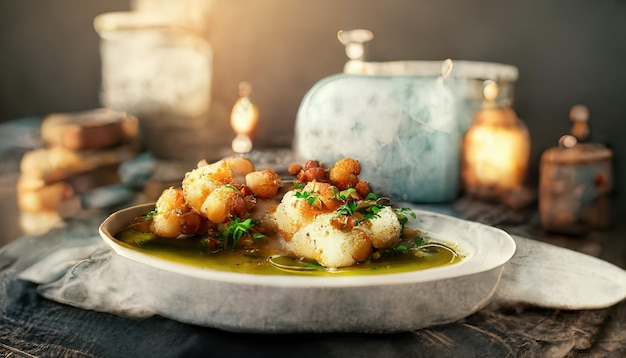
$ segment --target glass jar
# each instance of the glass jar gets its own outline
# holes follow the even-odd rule
[[[462,141],[471,119],[481,103],[481,84],[484,79],[493,78],[505,83],[505,93],[514,84],[518,74],[516,67],[504,64],[448,60],[444,61],[414,61],[360,62],[359,73],[342,73],[324,78],[308,91],[301,103],[297,115],[293,148],[297,160],[303,162],[310,158],[331,164],[343,157],[351,157],[361,162],[361,177],[368,181],[375,192],[396,200],[423,203],[450,202],[458,196],[459,190]]]
[[[613,152],[601,143],[579,143],[588,138],[589,130],[587,126],[588,108],[578,105],[573,107],[570,113],[571,118],[574,123],[570,134],[562,136],[557,147],[549,148],[542,154],[540,165],[539,200],[539,210],[542,228],[549,231],[571,234],[583,234],[594,229],[606,229],[610,224],[611,209],[609,195],[613,192],[614,184],[612,161],[613,157]]]
[[[484,81],[484,94],[485,100],[481,109],[476,112],[472,123],[464,138],[463,151],[462,174],[464,189],[467,195],[484,199],[500,199],[512,192],[523,188],[526,175],[530,151],[530,140],[527,127],[517,116],[510,106],[510,101],[505,98],[498,98],[499,88],[497,83],[493,81]]]
[[[194,145],[194,134],[208,119],[211,96],[212,66],[212,48],[206,38],[200,33],[181,26],[177,21],[154,12],[114,12],[98,15],[94,21],[94,26],[101,38],[100,50],[102,71],[101,102],[103,106],[130,113],[138,117],[141,127],[143,141],[151,151],[165,156],[173,152],[172,147],[177,146],[177,156],[184,156],[186,146]]]

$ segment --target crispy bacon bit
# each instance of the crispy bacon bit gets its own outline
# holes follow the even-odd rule
[[[358,194],[362,197],[366,197],[370,192],[370,187],[368,182],[363,181],[359,180],[356,185],[355,188],[356,189]]]
[[[323,168],[323,164],[321,162],[313,160],[308,160],[305,164],[305,170],[308,170],[312,168]]]
[[[300,169],[295,175],[297,180],[302,183],[307,183],[313,181],[324,182],[328,182],[328,177],[325,168],[321,162],[312,160],[308,160],[305,165],[304,169]],[[294,170],[297,168],[296,165],[292,165]]]

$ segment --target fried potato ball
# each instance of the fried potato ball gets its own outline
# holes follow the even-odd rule
[[[282,183],[280,176],[273,171],[268,169],[260,171],[255,171],[248,173],[245,177],[245,183],[258,198],[270,198],[276,195]]]
[[[329,174],[329,178],[331,182],[337,186],[340,190],[344,190],[348,188],[355,188],[359,181],[358,176],[362,170],[358,161],[352,158],[342,158],[335,163],[331,168]]]

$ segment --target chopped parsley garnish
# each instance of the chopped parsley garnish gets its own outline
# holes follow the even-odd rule
[[[240,190],[236,187],[230,184],[226,184],[225,187],[229,188],[235,191],[240,192]]]
[[[356,189],[352,188],[348,188],[344,190],[337,193],[338,192],[334,192],[334,194],[335,198],[340,200],[347,201],[351,194],[352,194],[356,193]],[[337,188],[333,187],[334,190]]]
[[[339,215],[344,215],[353,217],[357,226],[364,221],[373,219],[379,217],[379,213],[386,205],[379,202],[375,195],[368,196],[369,199],[359,200],[350,199],[338,208],[336,212]]]
[[[416,247],[419,247],[424,245],[428,243],[427,238],[425,234],[421,234],[421,235],[415,238],[414,242]]]
[[[252,229],[256,226],[256,221],[249,218],[243,220],[238,217],[231,217],[230,221],[227,225],[226,230],[222,232],[221,237],[224,248],[228,248],[230,246],[231,250],[234,250],[242,236],[248,235],[254,238],[260,238],[265,236],[259,233],[252,233]]]
[[[337,209],[337,213],[340,215],[347,215],[352,216],[355,212],[357,208],[357,204],[353,201],[350,201],[342,205]]]
[[[402,245],[399,245],[393,248],[393,249],[395,252],[404,253],[408,252],[408,248],[406,246]]]
[[[143,215],[143,219],[149,219],[157,215],[158,215],[158,208],[155,207],[153,210]]]
[[[229,222],[225,223],[219,233],[209,234],[205,236],[201,239],[201,243],[205,246],[212,252],[216,252],[228,249],[234,250],[242,237],[247,236],[256,239],[264,238],[266,236],[254,230],[254,229],[258,222],[250,218],[243,219],[231,216]]]
[[[309,204],[309,206],[312,206],[318,198],[317,194],[313,192],[303,191],[296,191],[295,194],[296,198],[303,199],[305,199]]]
[[[411,216],[412,218],[416,218],[416,214],[409,208],[398,208],[394,210],[402,226],[404,226],[408,221],[408,219],[407,214]]]

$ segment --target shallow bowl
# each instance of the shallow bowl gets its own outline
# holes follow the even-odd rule
[[[385,333],[414,330],[435,325],[453,322],[474,313],[488,304],[498,285],[505,264],[515,253],[515,242],[509,235],[500,229],[431,212],[414,210],[418,216],[406,225],[426,232],[432,241],[452,243],[464,256],[460,263],[410,272],[387,274],[331,277],[244,274],[199,268],[159,258],[130,247],[115,239],[115,235],[128,226],[134,218],[153,210],[154,204],[131,207],[114,213],[100,225],[101,238],[119,255],[153,268],[161,280],[168,280],[167,284],[159,283],[158,295],[176,298],[176,305],[167,306],[160,314],[182,322],[240,332],[276,333],[313,332],[366,332]]]

